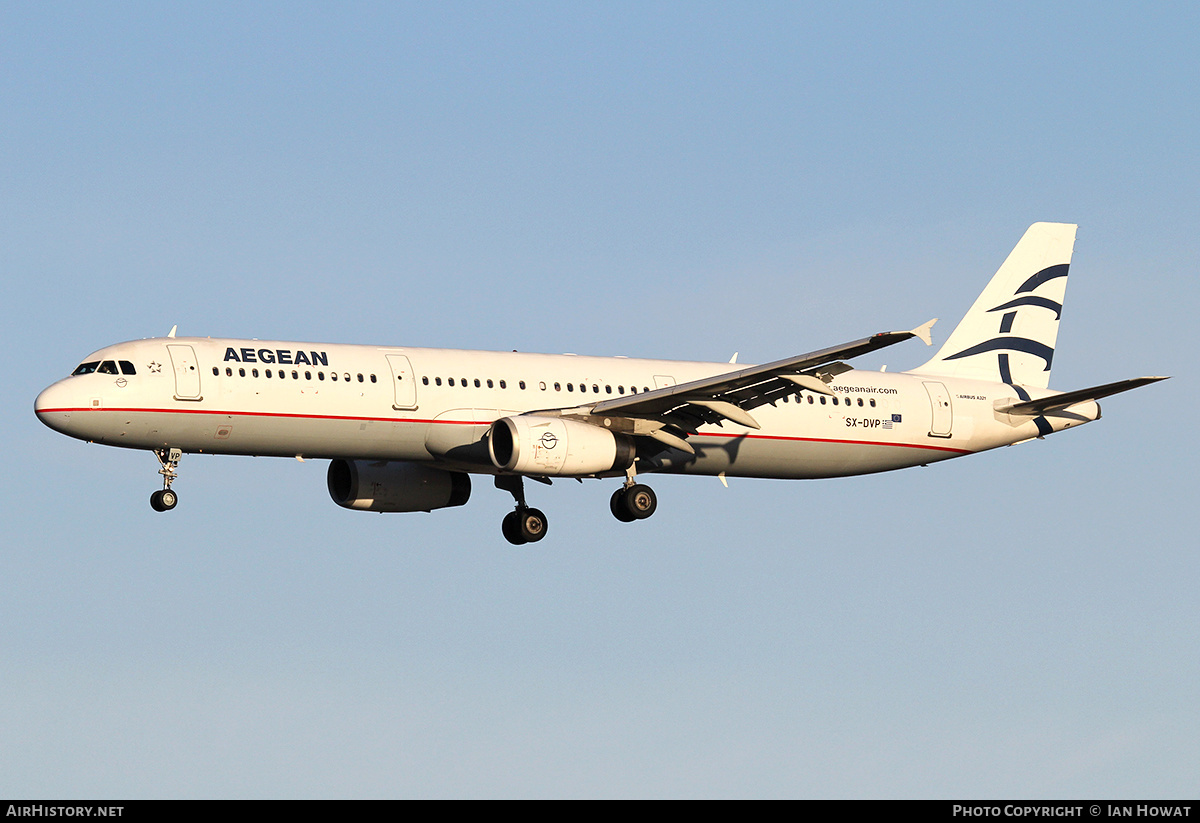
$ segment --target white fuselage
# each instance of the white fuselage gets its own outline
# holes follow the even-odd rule
[[[496,473],[479,444],[496,418],[538,410],[572,408],[728,372],[730,364],[622,358],[204,338],[157,338],[118,344],[95,352],[85,362],[131,363],[133,374],[95,372],[68,377],[43,390],[36,402],[37,416],[54,430],[88,441],[136,449],[178,448],[184,452],[419,462],[473,472]],[[730,422],[702,427],[689,440],[697,454],[671,449],[637,463],[639,471],[778,478],[819,478],[870,473],[929,463],[1017,442],[1098,418],[1096,403],[1077,404],[1069,414],[1035,420],[996,412],[998,401],[1016,402],[1019,393],[1008,384],[900,373],[849,370],[831,380],[832,397],[801,390],[783,400],[754,410],[758,431]],[[1054,392],[1032,389],[1028,393],[1039,398]]]

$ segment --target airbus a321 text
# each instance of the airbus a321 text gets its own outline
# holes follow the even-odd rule
[[[761,365],[377,346],[176,337],[156,338],[111,345],[87,356],[71,375],[46,388],[35,400],[36,416],[56,431],[90,442],[153,451],[164,483],[149,500],[156,511],[172,510],[179,500],[172,486],[183,453],[208,453],[330,459],[326,484],[334,501],[345,508],[376,512],[415,512],[464,505],[471,492],[470,474],[489,475],[516,500],[501,529],[514,545],[539,540],[547,533],[547,517],[527,504],[524,478],[548,483],[553,478],[624,478],[610,501],[612,515],[625,523],[647,518],[657,509],[657,495],[638,478],[660,472],[728,477],[825,478],[879,472],[927,464],[1041,437],[1100,418],[1098,399],[1164,378],[1148,376],[1064,393],[1047,389],[1076,229],[1071,224],[1038,223],[1031,226],[935,357],[909,372],[857,371],[844,361],[917,336],[929,344],[932,321],[910,331],[888,332]]]

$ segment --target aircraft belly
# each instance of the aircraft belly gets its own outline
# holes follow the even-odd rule
[[[117,415],[134,420],[126,436],[107,438],[96,442],[138,448],[176,447],[188,452],[322,458],[346,458],[428,460],[429,456],[424,447],[427,425],[420,421],[347,419],[253,414],[199,414],[123,413],[109,412],[115,424],[104,428],[115,429]]]
[[[966,452],[955,449],[932,448],[898,443],[877,443],[755,436],[715,437],[696,436],[688,440],[696,449],[696,457],[673,450],[657,459],[662,471],[672,473],[772,478],[789,479],[811,479],[854,475],[886,471],[934,462],[958,456]]]

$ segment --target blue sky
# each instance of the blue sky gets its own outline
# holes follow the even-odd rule
[[[0,331],[11,367],[0,410],[12,446],[0,498],[6,531],[0,601],[0,794],[54,797],[505,796],[1194,797],[1200,737],[1194,407],[1197,370],[1188,337],[1197,311],[1197,12],[1191,4],[659,4],[258,4],[8,3],[0,8]],[[323,463],[192,455],[182,461],[179,509],[157,516],[146,503],[159,478],[152,456],[72,442],[38,424],[32,398],[100,345],[179,330],[181,334],[629,355],[759,363],[941,316],[940,342],[1032,221],[1081,224],[1051,387],[1065,390],[1150,373],[1175,379],[1103,402],[1105,420],[1069,434],[925,469],[818,483],[658,477],[656,517],[623,527],[606,510],[612,484],[562,482],[530,493],[552,520],[546,541],[516,550],[498,535],[510,498],[481,481],[465,509],[393,516],[344,512],[327,499]],[[928,353],[914,341],[859,363],[901,369],[922,363]]]

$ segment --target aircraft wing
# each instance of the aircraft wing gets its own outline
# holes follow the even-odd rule
[[[685,434],[694,433],[699,425],[727,420],[755,429],[761,428],[748,411],[772,402],[800,388],[832,395],[826,384],[834,376],[852,368],[840,361],[859,356],[918,336],[928,343],[934,319],[912,331],[883,332],[850,343],[656,390],[601,401],[591,408],[591,415],[609,415],[655,420],[678,429]],[[691,451],[683,439],[658,429],[648,435],[666,444]]]

